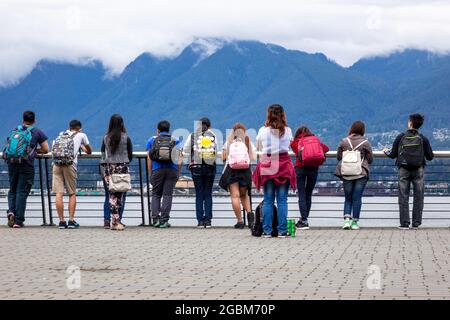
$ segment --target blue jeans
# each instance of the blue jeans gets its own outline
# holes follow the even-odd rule
[[[360,213],[362,204],[362,197],[365,187],[367,183],[368,179],[367,177],[363,177],[355,180],[344,180],[343,183],[345,197],[344,212],[344,218],[351,218],[356,221],[358,221],[360,217]]]
[[[302,222],[308,222],[308,219],[312,203],[312,194],[315,187],[318,175],[318,168],[301,168],[297,167],[296,170],[297,185],[298,197],[298,203]]]
[[[276,198],[278,209],[278,234],[287,234],[287,220],[288,210],[287,199],[289,187],[289,182],[279,186],[276,186],[273,180],[268,180],[264,185],[264,192],[263,215],[263,228],[264,234],[270,235],[272,232],[273,217],[274,207],[275,198]]]
[[[103,181],[104,190],[105,194],[104,209],[104,220],[111,220],[111,213],[109,199],[109,190],[104,179],[102,179]],[[126,193],[123,194],[122,205],[119,211],[120,220],[121,220],[123,215],[126,199]]]
[[[8,194],[8,212],[15,214],[15,224],[21,224],[25,221],[25,217],[26,203],[32,186],[34,182],[34,167],[30,166],[26,164],[9,164],[8,167],[9,180],[10,188]]]
[[[196,193],[196,216],[198,223],[207,222],[211,222],[212,218],[212,209],[213,205],[212,200],[212,190],[214,182],[215,174],[215,169],[196,168],[191,171]]]

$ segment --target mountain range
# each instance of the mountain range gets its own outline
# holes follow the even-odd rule
[[[94,146],[98,147],[106,129],[110,115],[114,113],[122,114],[137,150],[143,150],[146,140],[155,133],[156,123],[163,118],[169,120],[174,128],[185,128],[192,131],[195,120],[207,115],[216,129],[224,130],[239,121],[257,130],[264,122],[267,107],[274,102],[285,106],[289,125],[294,129],[305,123],[333,149],[355,119],[366,121],[366,131],[377,148],[392,142],[398,130],[405,130],[408,113],[421,111],[427,118],[423,130],[431,139],[435,147],[450,148],[450,56],[426,51],[409,49],[382,56],[361,59],[349,67],[343,67],[319,53],[312,54],[254,41],[223,41],[218,43],[216,39],[214,51],[207,42],[194,42],[173,58],[160,58],[148,53],[141,54],[125,68],[121,74],[111,77],[103,63],[95,60],[79,65],[47,60],[41,60],[29,74],[13,86],[0,88],[0,117],[2,121],[0,136],[7,136],[9,130],[19,122],[24,109],[36,110],[39,125],[52,138],[65,128],[69,120],[77,118],[83,122],[84,130],[89,135]]]

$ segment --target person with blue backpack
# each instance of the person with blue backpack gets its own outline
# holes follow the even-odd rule
[[[34,161],[37,154],[45,154],[49,152],[48,138],[44,132],[35,126],[35,112],[26,110],[23,114],[23,123],[12,130],[7,140],[7,145],[3,152],[3,157],[8,165],[8,169],[10,188],[8,194],[8,213],[7,211],[8,226],[12,228],[21,228],[24,226],[26,205],[27,199],[34,181]]]

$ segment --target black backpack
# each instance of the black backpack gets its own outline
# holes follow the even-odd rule
[[[169,163],[173,162],[172,159],[172,151],[176,144],[170,135],[159,135],[154,139],[149,155],[151,160],[162,163]]]
[[[400,140],[398,148],[398,165],[405,167],[418,168],[423,166],[424,158],[424,153],[423,140],[419,133],[411,131],[407,131]]]
[[[261,237],[263,233],[263,212],[262,208],[264,200],[257,207],[255,211],[254,220],[253,227],[252,225],[251,231],[251,235],[257,237]],[[272,237],[277,237],[278,235],[278,229],[277,208],[274,204],[273,220],[272,227]]]

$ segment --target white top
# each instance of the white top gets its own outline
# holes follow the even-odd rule
[[[86,134],[82,132],[78,132],[74,138],[73,137],[74,147],[74,161],[73,165],[76,169],[77,167],[79,151],[81,147],[81,146],[85,146],[89,145],[89,141],[88,138]],[[63,133],[67,133],[71,135],[71,136],[75,134],[77,132],[73,131],[67,130]],[[63,132],[59,133],[62,134],[62,133]]]
[[[269,127],[261,127],[258,132],[256,139],[258,147],[262,144],[262,150],[263,154],[273,154],[284,153],[289,152],[291,142],[293,138],[292,132],[290,128],[286,126],[284,135],[280,137],[277,132]]]

